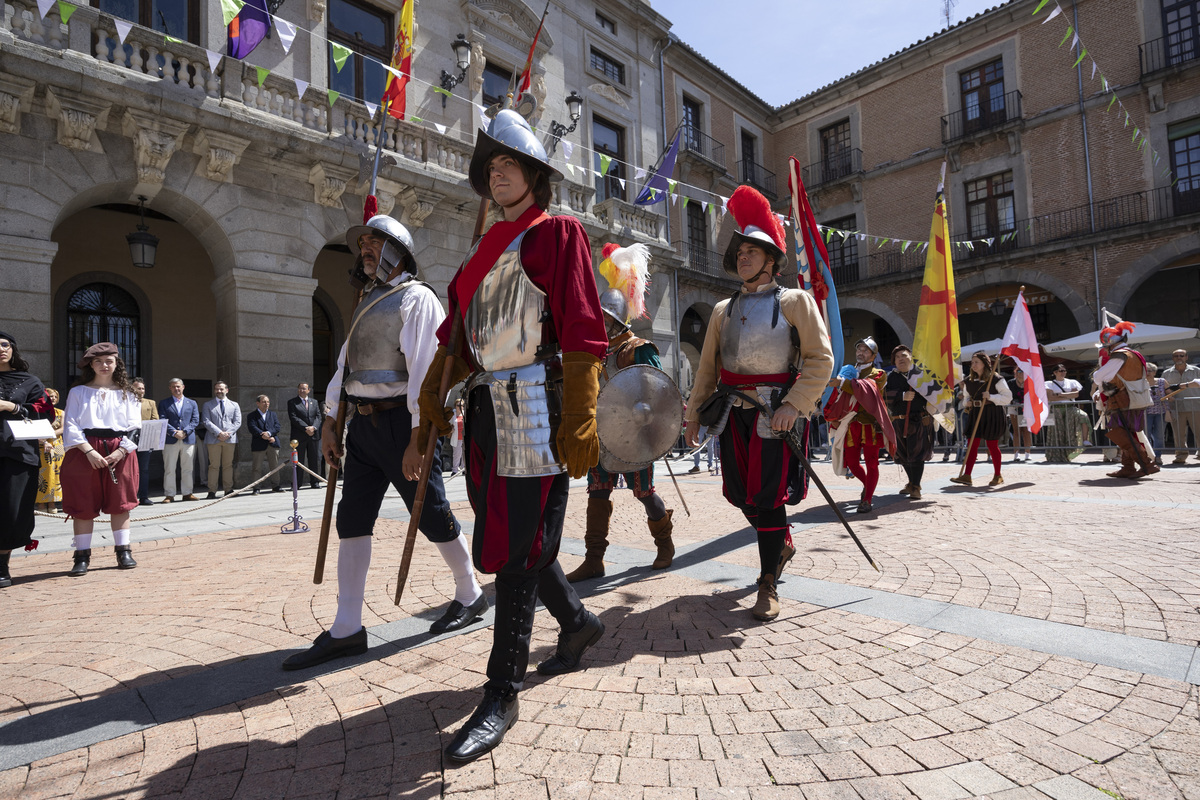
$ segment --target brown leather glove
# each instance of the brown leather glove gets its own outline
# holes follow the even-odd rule
[[[458,356],[451,356],[445,346],[439,346],[421,385],[418,401],[420,424],[418,436],[418,450],[423,456],[426,450],[431,429],[435,424],[440,435],[448,435],[451,431],[451,410],[445,407],[445,397],[441,395],[441,381],[447,358],[451,360],[451,377],[450,386],[457,384],[470,374],[470,367]]]
[[[591,467],[597,465],[599,457],[599,442],[596,425],[596,411],[599,388],[600,360],[595,356],[584,352],[568,352],[563,354],[563,401],[562,420],[556,439],[559,457],[564,461],[571,479],[583,477]]]

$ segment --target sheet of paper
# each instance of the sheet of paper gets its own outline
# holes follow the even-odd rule
[[[159,420],[142,420],[141,430],[138,447],[138,451],[145,452],[160,450],[164,449],[167,432],[167,422],[164,418]]]
[[[55,439],[57,435],[49,421],[44,419],[28,420],[23,419],[19,420],[8,420],[7,424],[15,439],[23,440]]]

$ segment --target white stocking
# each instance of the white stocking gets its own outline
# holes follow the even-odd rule
[[[371,558],[372,536],[361,536],[352,538],[340,539],[337,569],[338,579],[338,605],[335,620],[329,631],[331,636],[338,639],[350,636],[358,632],[362,627],[362,610],[364,601],[366,580]]]
[[[475,602],[482,593],[474,572],[470,551],[465,535],[460,532],[457,538],[448,542],[440,542],[436,544],[444,560],[450,568],[456,584],[454,599],[465,606]]]
[[[76,534],[74,537],[74,545],[76,550],[88,550],[91,546],[92,534]]]
[[[130,543],[130,529],[125,528],[113,531],[114,543],[117,546],[128,546]]]

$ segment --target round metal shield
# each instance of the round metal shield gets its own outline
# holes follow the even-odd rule
[[[668,452],[680,436],[683,419],[683,401],[675,382],[662,370],[646,365],[632,365],[612,375],[599,393],[597,404],[597,430],[600,443],[600,466],[611,472],[631,472],[645,468]]]

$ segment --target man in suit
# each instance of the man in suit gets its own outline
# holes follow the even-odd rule
[[[150,451],[144,451],[139,449],[136,454],[139,466],[139,483],[138,496],[139,504],[145,506],[155,504],[149,498],[148,492]],[[159,419],[158,408],[154,401],[145,398],[145,381],[140,377],[136,377],[130,382],[134,393],[139,398],[141,409],[141,417],[142,421]]]
[[[257,408],[248,415],[246,422],[251,435],[250,441],[252,456],[252,464],[251,481],[255,480],[260,476],[263,459],[265,455],[270,470],[274,470],[278,466],[280,422],[275,412],[270,411],[270,398],[265,394],[260,394],[256,399]],[[273,492],[282,492],[280,473],[275,473]],[[252,489],[256,496],[259,492],[259,487]]]
[[[298,396],[288,401],[287,410],[290,423],[291,438],[297,442],[297,458],[316,474],[323,474],[322,461],[320,454],[320,434],[323,414],[319,403],[310,396],[309,383],[300,383],[297,388]],[[315,489],[321,486],[320,482],[310,475],[310,486]]]
[[[237,433],[243,423],[240,407],[227,398],[227,384],[218,381],[214,386],[214,398],[206,403],[202,411],[202,420],[207,432],[205,437],[209,459],[207,484],[208,490],[207,499],[215,499],[219,475],[226,495],[233,491],[233,459],[236,449]]]
[[[200,416],[197,403],[184,395],[185,386],[181,379],[175,377],[169,381],[171,396],[159,402],[159,417],[168,421],[167,441],[163,451],[164,463],[164,502],[174,502],[177,485],[186,502],[197,500],[193,492],[193,464],[195,449],[195,431],[199,424]],[[176,473],[177,465],[181,471],[181,477],[177,484]]]

